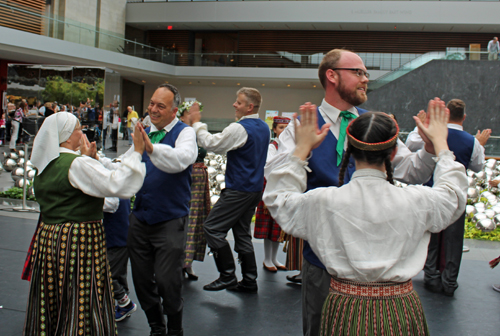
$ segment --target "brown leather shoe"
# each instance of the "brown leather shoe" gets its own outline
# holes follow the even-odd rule
[[[288,270],[286,266],[282,265],[278,266],[274,266],[276,267],[278,271],[286,271]]]
[[[275,266],[269,267],[264,264],[266,263],[263,263],[263,266],[266,271],[272,272],[274,272],[272,273],[277,272],[277,268]]]

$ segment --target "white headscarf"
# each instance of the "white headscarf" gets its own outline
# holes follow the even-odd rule
[[[60,144],[68,140],[75,128],[79,120],[72,114],[67,112],[58,112],[46,118],[36,136],[34,140],[33,149],[31,157],[31,161],[38,170],[38,174],[41,174],[48,164],[53,160],[59,157],[59,150]]]

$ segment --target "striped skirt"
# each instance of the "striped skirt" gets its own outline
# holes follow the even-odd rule
[[[24,335],[64,336],[97,335],[103,336],[116,335],[117,331],[114,316],[114,303],[112,295],[109,267],[107,261],[104,230],[101,221],[79,223],[40,224],[32,250],[32,274],[24,330]]]
[[[332,277],[329,294],[323,306],[321,325],[321,336],[341,335],[352,336],[364,335],[368,336],[389,335],[397,336],[406,335],[410,336],[429,335],[427,324],[424,313],[418,294],[414,291],[411,280],[401,283],[384,282],[380,283],[357,283]]]
[[[296,238],[290,235],[288,235],[287,247],[286,252],[286,262],[285,266],[286,266],[288,270],[295,270],[302,271],[303,253],[303,240],[299,238]]]
[[[203,225],[211,209],[207,168],[202,162],[193,164],[192,174],[191,195],[189,219],[185,255],[184,268],[191,267],[193,260],[202,261],[204,260],[206,245],[206,241],[203,228]]]

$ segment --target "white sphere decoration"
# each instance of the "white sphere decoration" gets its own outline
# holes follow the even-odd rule
[[[20,167],[24,167],[25,158],[24,160],[24,158],[20,158],[17,163],[18,166]]]
[[[23,150],[19,150],[18,153],[19,157],[21,158],[25,157],[25,152]]]
[[[212,167],[216,167],[218,166],[218,162],[215,160],[210,160],[209,165]]]
[[[471,205],[466,205],[466,214],[469,216],[473,215],[477,213],[477,211],[475,207]]]
[[[13,170],[16,166],[17,168],[17,163],[14,159],[8,158],[10,159],[5,160],[4,165],[4,169],[9,172]]]
[[[10,157],[10,158],[15,160],[19,159],[19,158],[18,154],[17,154],[13,152],[11,153],[10,153],[8,157]]]
[[[28,177],[30,180],[34,180],[33,179],[36,175],[36,171],[34,170],[29,170],[28,173]]]
[[[208,167],[207,170],[208,174],[211,176],[213,176],[217,174],[217,170],[216,169],[212,167]]]
[[[218,184],[219,182],[219,184],[223,182],[225,182],[225,175],[220,174],[216,176],[216,180]]]
[[[497,214],[497,215],[493,217],[493,220],[497,227],[500,226],[500,214]]]
[[[494,169],[496,165],[497,161],[494,159],[488,159],[486,162],[485,167],[489,168],[490,169]]]
[[[478,213],[481,213],[485,211],[485,207],[486,208],[484,203],[477,203],[474,205]]]
[[[222,190],[225,189],[225,182],[222,182],[220,185],[220,189]]]
[[[468,198],[473,200],[473,202],[477,202],[479,196],[479,192],[474,188],[468,188],[467,193]]]
[[[488,217],[483,213],[477,213],[473,216],[472,221],[474,223],[476,223],[483,219],[487,219]]]
[[[484,232],[488,232],[493,231],[496,227],[496,225],[492,219],[488,218],[480,220],[476,224],[476,228]]]
[[[212,206],[215,205],[218,200],[219,200],[220,196],[216,195],[214,195],[209,199],[211,200],[211,204]]]
[[[484,213],[487,217],[491,219],[492,218],[496,215],[495,211],[491,209],[486,209],[484,212]]]
[[[15,181],[15,186],[20,188],[24,188],[23,187],[26,182],[28,186],[31,183],[27,180],[23,179],[18,179],[20,180]]]
[[[222,172],[225,172],[226,170],[226,164],[224,163],[225,164],[221,164],[220,168]]]

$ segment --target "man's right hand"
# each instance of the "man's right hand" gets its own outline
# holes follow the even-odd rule
[[[479,129],[476,134],[475,137],[483,147],[485,146],[487,142],[491,135],[491,129],[486,129],[481,132]]]

